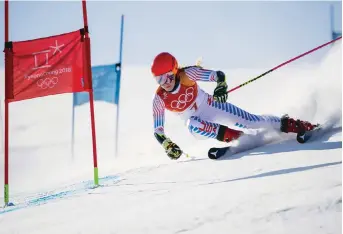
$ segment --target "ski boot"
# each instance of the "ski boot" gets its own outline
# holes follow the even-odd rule
[[[242,131],[235,130],[222,125],[219,126],[218,134],[216,138],[218,141],[225,142],[227,143],[239,138],[243,133]]]
[[[292,118],[290,118],[287,114],[281,117],[281,124],[280,128],[281,132],[287,133],[291,132],[292,133],[296,133],[298,142],[302,143],[302,140],[306,132],[306,131],[310,131],[319,126],[318,124],[316,125],[310,123],[310,122],[299,120],[300,119],[295,120]]]

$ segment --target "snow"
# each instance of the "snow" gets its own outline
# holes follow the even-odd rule
[[[296,143],[294,135],[270,133],[271,137],[278,139],[276,143],[266,145],[216,161],[207,158],[208,147],[224,145],[211,139],[200,141],[191,136],[181,120],[167,112],[166,119],[166,133],[185,151],[190,154],[190,158],[183,157],[176,161],[169,160],[152,134],[152,98],[156,85],[150,74],[149,67],[123,67],[119,128],[119,155],[115,155],[115,125],[116,107],[107,103],[97,102],[95,108],[100,183],[102,187],[92,188],[93,169],[89,105],[76,108],[75,125],[75,154],[71,155],[71,95],[67,94],[29,100],[10,104],[10,200],[16,206],[0,208],[0,233],[9,234],[69,233],[73,234],[100,233],[188,233],[264,233],[296,233],[303,234],[342,233],[342,206],[341,151],[342,75],[341,44],[336,44],[319,65],[295,63],[280,69],[230,94],[229,101],[253,113],[281,115],[287,113],[293,117],[321,123],[329,119],[336,120],[336,130],[326,134],[317,141],[306,144]],[[229,87],[233,87],[264,72],[257,69],[224,70],[228,75]],[[212,93],[215,83],[200,83],[205,90]],[[3,181],[3,163],[0,169],[0,181]],[[1,186],[0,199],[3,205],[3,186]],[[3,146],[0,151],[3,158]],[[3,105],[1,112],[3,119]]]

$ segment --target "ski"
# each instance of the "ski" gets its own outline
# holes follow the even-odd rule
[[[208,157],[211,159],[218,159],[223,156],[229,151],[230,147],[231,146],[226,146],[228,147],[213,147],[209,149],[208,153]]]
[[[301,134],[297,134],[297,140],[300,144],[301,143],[311,142],[316,140],[327,133],[332,132],[341,131],[341,126],[337,125],[340,121],[340,117],[338,116],[332,116],[322,124],[318,124],[313,130],[307,131]]]
[[[313,135],[314,131],[318,131],[318,129],[313,129],[313,130],[302,132],[304,133],[298,133],[296,138],[298,142],[302,144],[307,142]]]
[[[311,140],[311,141],[316,139],[318,137],[324,133],[324,129],[320,128],[322,127],[318,127],[310,131],[307,131],[302,134],[298,134],[296,139],[297,139],[298,142],[302,144],[307,142]],[[213,160],[218,159],[224,156],[225,155],[227,155],[230,150],[231,146],[225,146],[223,147],[211,147],[208,151],[208,157]],[[250,147],[245,150],[248,150],[256,147]],[[241,149],[239,152],[241,152],[246,151]],[[261,145],[256,146],[257,147]]]
[[[297,134],[296,138],[297,142],[303,144],[307,142],[311,142],[316,140],[320,138],[327,133],[333,131],[333,132],[337,131],[341,131],[341,127],[334,128],[336,121],[331,119],[326,122],[317,126],[312,130]],[[243,146],[238,149],[232,146],[216,147],[211,147],[208,151],[208,157],[211,159],[218,159],[224,156],[231,156],[234,154],[239,153],[270,143],[274,142],[274,140],[268,140],[265,142],[261,142],[257,144],[247,145]],[[259,135],[250,136],[246,135],[241,137],[247,137],[246,141],[250,141],[250,140],[254,141],[253,138],[262,139],[264,134],[257,134]]]
[[[317,138],[330,131],[331,129],[332,131],[332,126],[319,125],[312,130],[297,134],[297,141],[302,144],[307,142],[316,140]]]

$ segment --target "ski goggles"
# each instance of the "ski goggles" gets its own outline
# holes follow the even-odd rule
[[[155,79],[158,84],[162,86],[166,84],[168,84],[172,82],[175,78],[175,75],[172,71],[158,76],[155,76]]]

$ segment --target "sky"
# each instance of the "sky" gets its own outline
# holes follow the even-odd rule
[[[155,55],[163,51],[173,52],[181,64],[186,65],[193,64],[198,57],[202,57],[204,65],[213,68],[270,68],[331,40],[330,5],[334,6],[334,29],[340,31],[342,27],[341,8],[341,2],[297,1],[282,2],[276,1],[223,1],[217,2],[189,1],[89,1],[87,5],[89,26],[91,35],[92,55],[92,65],[115,63],[119,61],[120,35],[120,25],[121,15],[124,15],[123,69],[128,65],[150,65]],[[83,26],[81,1],[22,1],[10,1],[10,40],[19,41],[54,35],[76,30]],[[315,62],[325,53],[325,49],[304,58],[300,61]],[[0,44],[3,45],[4,35],[4,23],[0,24]],[[0,3],[0,18],[4,19],[4,2]],[[4,63],[0,62],[0,68],[4,68]],[[1,52],[1,61],[5,61]]]

